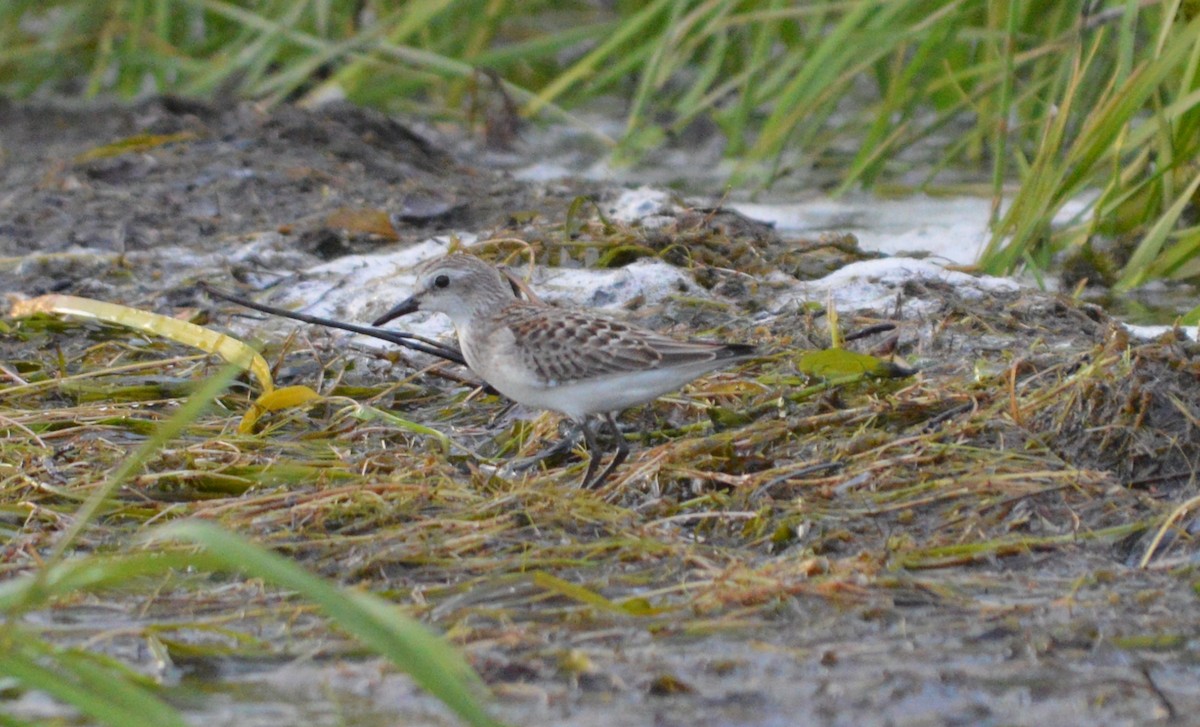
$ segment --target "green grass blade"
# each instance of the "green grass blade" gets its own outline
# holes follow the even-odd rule
[[[62,560],[68,549],[89,524],[101,506],[117,488],[121,486],[140,470],[144,464],[168,442],[176,437],[189,424],[202,415],[220,393],[225,390],[242,369],[234,365],[227,365],[185,401],[179,410],[127,457],[109,477],[103,486],[96,488],[75,515],[66,532],[59,538],[39,575]]]
[[[115,727],[186,727],[187,723],[178,713],[145,688],[133,682],[128,675],[100,665],[84,653],[76,651],[58,652],[35,636],[9,625],[0,636],[0,673],[12,677],[28,688],[40,690],[78,709],[87,715]]]
[[[1115,291],[1125,291],[1144,283],[1152,269],[1152,264],[1159,256],[1168,237],[1186,209],[1193,204],[1194,197],[1200,186],[1200,174],[1196,174],[1191,182],[1166,211],[1159,217],[1138,246],[1123,269],[1121,277],[1114,286]]]
[[[393,17],[382,20],[378,25],[387,28],[385,45],[394,48],[402,48],[410,37],[429,24],[434,17],[444,11],[455,0],[410,0],[400,6],[398,12]],[[348,95],[355,93],[366,78],[373,72],[373,68],[362,60],[357,60],[342,67],[325,85],[338,87]],[[473,66],[465,63],[461,65],[473,70]],[[459,76],[465,78],[466,74]]]
[[[569,68],[529,100],[523,112],[528,115],[536,114],[545,106],[551,103],[573,85],[584,82],[603,63],[609,60],[621,45],[644,34],[671,0],[655,0],[627,19],[606,40]]]
[[[215,569],[218,564],[215,560],[187,552],[144,552],[139,553],[103,556],[93,556],[69,559],[46,569],[44,574],[32,574],[10,579],[0,584],[0,612],[12,615],[44,606],[55,598],[81,591],[124,585],[137,578],[162,575],[172,571],[190,568]]]
[[[854,43],[855,34],[866,25],[878,4],[874,2],[862,2],[857,4],[836,24],[813,50],[801,69],[779,93],[775,109],[765,121],[759,138],[749,152],[753,159],[763,159],[777,156],[801,119],[810,114],[816,105],[816,98],[833,85],[840,70],[856,59],[860,63],[870,57],[871,62],[886,50],[887,40],[871,44],[874,50],[870,50],[861,39]],[[841,52],[846,46],[861,46],[864,55],[852,56]]]
[[[487,715],[475,696],[482,683],[469,665],[452,646],[403,613],[394,605],[371,594],[342,590],[286,559],[210,523],[199,521],[182,521],[160,528],[152,536],[154,540],[170,539],[189,542],[201,546],[206,553],[224,564],[225,568],[265,580],[278,586],[292,590],[316,604],[341,627],[409,673],[418,684],[439,699],[470,724],[479,727],[495,727],[500,724]]]

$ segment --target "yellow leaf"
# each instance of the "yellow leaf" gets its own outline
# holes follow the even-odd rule
[[[258,381],[265,394],[274,389],[269,367],[260,354],[243,342],[212,330],[188,322],[125,306],[76,296],[52,294],[14,302],[11,307],[12,317],[22,317],[40,313],[73,315],[104,321],[159,336],[221,356],[225,360],[250,372]]]
[[[556,577],[542,571],[535,571],[533,575],[533,583],[537,586],[578,602],[611,612],[626,612],[622,607],[601,595],[587,588]]]
[[[361,209],[339,208],[327,216],[326,225],[330,227],[341,228],[353,233],[372,235],[388,240],[400,240],[399,236],[386,210],[378,209]]]
[[[322,397],[310,387],[302,385],[295,385],[280,388],[264,393],[256,400],[255,405],[260,407],[266,412],[299,406]]]
[[[139,134],[122,139],[103,146],[93,148],[76,156],[74,162],[79,163],[105,158],[113,157],[132,152],[143,151],[176,142],[192,140],[197,138],[196,133],[186,131],[181,133],[161,135]]]
[[[252,432],[258,420],[265,413],[278,410],[301,406],[309,402],[321,399],[320,395],[309,387],[301,385],[296,385],[281,388],[266,392],[259,397],[246,412],[238,426],[239,433],[247,434]]]

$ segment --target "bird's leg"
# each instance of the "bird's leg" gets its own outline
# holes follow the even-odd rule
[[[615,469],[625,460],[629,452],[629,446],[618,426],[614,414],[610,412],[604,415],[604,420],[608,424],[616,439],[617,447],[610,462],[600,474],[590,484],[585,480],[584,488],[597,487],[612,474]],[[597,461],[595,455],[592,461]]]
[[[593,480],[593,476],[600,461],[601,452],[595,436],[590,426],[590,419],[585,417],[581,423],[582,432],[584,437],[589,456],[588,466],[580,485],[581,489],[588,489],[598,484],[599,479]]]
[[[548,459],[570,451],[574,447],[580,436],[581,425],[577,422],[571,421],[571,427],[558,441],[538,454],[510,463],[509,469],[514,472],[521,472],[529,469]]]

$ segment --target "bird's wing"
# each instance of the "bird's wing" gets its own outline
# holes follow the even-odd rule
[[[727,347],[721,344],[677,340],[623,323],[585,312],[561,309],[548,306],[519,305],[507,310],[504,318],[514,337],[516,346],[524,363],[548,383],[578,381],[620,373],[699,363],[727,357],[723,352]]]

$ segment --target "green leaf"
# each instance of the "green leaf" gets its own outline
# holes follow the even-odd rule
[[[1183,192],[1159,218],[1136,249],[1125,267],[1121,278],[1114,287],[1115,292],[1126,291],[1144,282],[1151,270],[1151,265],[1159,256],[1168,236],[1183,213],[1192,204],[1196,193],[1200,186],[1200,174],[1197,174]]]
[[[1180,325],[1189,326],[1200,325],[1200,306],[1197,306],[1184,315],[1180,320]]]
[[[892,377],[909,375],[913,372],[870,355],[839,348],[831,348],[806,353],[800,357],[797,366],[802,373],[822,378],[833,378],[860,375],[880,377]]]

